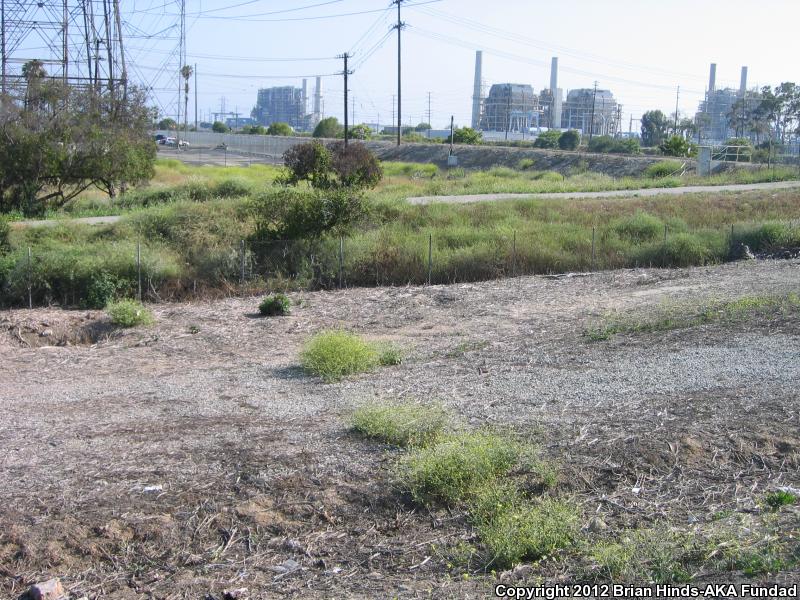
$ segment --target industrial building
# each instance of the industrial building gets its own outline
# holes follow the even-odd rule
[[[285,86],[259,89],[257,97],[257,102],[251,113],[252,118],[259,124],[266,126],[279,122],[286,123],[297,131],[306,131],[312,124],[312,116],[307,113],[307,89],[305,79],[302,88],[298,88],[291,86]]]
[[[538,96],[530,85],[507,83],[503,84],[496,84],[491,87],[488,97],[483,101],[483,112],[480,123],[481,130],[518,132],[527,131],[532,127],[538,127],[540,115]]]
[[[619,130],[621,107],[616,101],[611,91],[591,88],[582,88],[569,91],[562,107],[561,124],[561,129],[577,129],[588,135],[616,135]]]
[[[709,83],[704,100],[700,103],[696,117],[696,122],[698,126],[698,136],[702,143],[722,143],[726,140],[736,136],[735,124],[734,105],[741,98],[746,98],[746,93],[748,68],[744,65],[741,70],[740,90],[730,88],[716,89],[716,62],[710,65]]]
[[[477,50],[476,55],[472,115],[472,127],[483,131],[528,132],[532,129],[548,128],[561,129],[577,129],[586,134],[601,135],[615,135],[620,131],[621,107],[610,90],[588,88],[569,91],[564,101],[562,89],[558,87],[558,57],[552,57],[551,65],[550,86],[536,95],[531,86],[525,84],[505,83],[492,85],[488,96],[483,96],[482,67],[482,52]]]

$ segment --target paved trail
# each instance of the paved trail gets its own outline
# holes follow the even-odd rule
[[[714,186],[690,186],[667,188],[656,188],[594,192],[532,193],[510,193],[463,195],[412,197],[407,199],[408,203],[419,205],[435,203],[470,203],[499,200],[542,199],[565,199],[675,195],[710,192],[708,191],[729,192],[763,190],[800,189],[800,180],[796,181],[772,182],[752,184],[738,184]],[[64,222],[94,225],[111,224],[120,220],[122,216],[102,216],[71,219],[31,220],[12,223],[14,227],[52,227]]]
[[[784,181],[750,184],[737,184],[713,186],[689,186],[666,188],[656,188],[592,192],[533,193],[507,193],[439,196],[410,197],[406,200],[411,204],[454,203],[469,203],[500,200],[541,199],[567,199],[646,196],[667,195],[679,195],[695,193],[716,192],[730,192],[760,190],[774,190],[794,188],[800,188],[800,181]]]

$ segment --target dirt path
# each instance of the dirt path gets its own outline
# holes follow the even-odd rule
[[[110,224],[118,222],[123,216],[100,216],[98,217],[86,217],[70,219],[71,218],[58,219],[36,220],[27,220],[12,222],[11,225],[18,228],[31,227],[54,227],[63,223],[94,225]]]
[[[538,193],[534,194],[516,193],[484,194],[444,196],[411,197],[406,200],[411,204],[452,203],[470,203],[488,201],[507,200],[542,199],[556,200],[563,199],[654,196],[663,195],[679,195],[695,193],[720,192],[733,192],[763,190],[775,190],[795,188],[800,188],[800,181],[783,181],[752,184],[739,184],[712,186],[688,186],[668,188],[650,188],[646,189],[590,192]]]
[[[0,312],[0,407],[0,597],[16,597],[33,581],[59,576],[75,598],[221,598],[223,589],[248,588],[247,598],[486,597],[493,577],[453,565],[452,554],[466,543],[477,543],[462,514],[420,511],[406,502],[391,481],[392,454],[347,432],[347,416],[353,407],[372,400],[420,399],[441,401],[466,425],[490,425],[533,436],[561,467],[563,491],[615,530],[646,525],[655,518],[684,526],[730,511],[734,518],[749,518],[764,492],[778,485],[800,486],[800,322],[792,317],[590,343],[582,334],[585,326],[609,312],[641,311],[669,302],[800,292],[800,261],[755,261],[681,270],[632,270],[568,277],[530,277],[448,286],[359,289],[291,295],[295,303],[291,317],[264,319],[255,317],[256,298],[155,306],[156,326],[118,333],[100,326],[102,313],[49,309]],[[340,326],[402,346],[408,359],[402,364],[326,386],[298,369],[298,350],[313,332]],[[545,581],[565,581],[561,564],[553,571],[535,566]],[[57,346],[58,341],[84,339],[92,331],[90,345]],[[791,573],[770,576],[773,581],[793,581]]]

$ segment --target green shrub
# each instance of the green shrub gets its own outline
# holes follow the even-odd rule
[[[380,366],[393,366],[400,365],[403,360],[403,355],[401,350],[397,347],[393,345],[380,345],[378,348],[379,355],[378,360]]]
[[[0,215],[0,254],[4,253],[9,251],[11,247],[10,242],[10,225],[8,221],[4,216]]]
[[[553,149],[559,147],[559,141],[562,134],[557,130],[552,129],[539,134],[534,141],[534,147],[542,149]]]
[[[560,182],[564,181],[564,176],[556,171],[545,171],[535,175],[534,179],[538,181],[549,182]]]
[[[666,266],[681,267],[685,267],[704,264],[712,257],[709,249],[700,238],[694,235],[686,233],[682,233],[669,237],[664,247],[664,259],[663,264]]]
[[[514,170],[507,167],[497,166],[493,167],[487,171],[487,175],[497,178],[504,179],[514,178],[518,175]]]
[[[777,510],[782,507],[796,503],[798,498],[795,494],[785,490],[781,490],[768,493],[765,497],[765,501],[768,507],[773,510]]]
[[[366,437],[399,447],[420,447],[427,446],[439,438],[447,424],[447,413],[439,406],[405,403],[401,404],[371,404],[357,409],[352,416],[352,428]]]
[[[290,314],[290,309],[291,301],[287,296],[281,293],[279,293],[267,297],[259,304],[259,311],[262,316],[285,316]]]
[[[105,271],[101,271],[91,275],[87,288],[85,302],[86,308],[101,309],[116,299],[118,292],[127,287],[127,282],[122,281],[116,276]]]
[[[517,170],[528,170],[534,167],[535,163],[535,160],[530,158],[523,158],[518,161],[517,166]]]
[[[580,135],[578,131],[573,129],[571,129],[562,133],[558,140],[558,145],[561,150],[575,151],[579,147],[580,141]]]
[[[690,144],[683,136],[673,135],[658,147],[665,156],[688,157],[690,154],[692,149]]]
[[[478,526],[479,533],[488,555],[488,566],[499,568],[508,568],[524,560],[536,560],[558,549],[567,547],[573,544],[579,532],[579,519],[576,507],[565,502],[549,498],[544,498],[537,502],[513,505],[501,510],[490,520]]]
[[[231,178],[223,180],[213,186],[213,195],[222,198],[228,198],[245,197],[252,193],[253,187],[250,183],[242,179]]]
[[[404,456],[399,465],[400,482],[418,503],[439,500],[452,505],[461,502],[490,482],[509,472],[522,457],[526,449],[514,440],[488,432],[471,432],[446,438],[434,446],[417,449]]]
[[[122,299],[108,304],[105,309],[114,324],[126,328],[142,325],[149,325],[153,323],[154,319],[152,313],[138,301],[127,299]]]
[[[611,229],[621,238],[636,243],[648,242],[655,240],[662,236],[664,231],[664,225],[661,220],[654,216],[642,211],[637,211],[634,215],[617,220],[611,224]]]
[[[654,179],[668,177],[680,172],[683,167],[682,163],[675,161],[660,161],[660,162],[649,165],[644,172],[645,177]]]
[[[311,338],[304,348],[301,354],[302,366],[307,372],[318,376],[327,382],[334,382],[340,380],[347,375],[369,371],[376,367],[379,363],[379,354],[373,345],[361,339],[358,335],[340,330],[323,331]]]

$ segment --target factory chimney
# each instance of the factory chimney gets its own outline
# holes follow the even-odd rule
[[[321,90],[321,77],[317,75],[316,79],[315,92],[313,106],[313,112],[314,124],[318,123],[321,119],[321,99],[322,95]]]
[[[308,91],[307,83],[307,79],[303,78],[302,81],[302,116],[305,116],[307,113],[307,89]]]
[[[710,72],[708,89],[708,93],[712,95],[715,90],[716,68],[716,63],[711,63],[710,68]]]
[[[746,93],[747,80],[748,68],[747,66],[742,66],[741,71],[740,89],[739,93],[740,97],[744,98]]]
[[[482,51],[476,50],[474,83],[471,127],[477,130],[480,126],[482,95]]]
[[[551,118],[549,124],[550,128],[559,129],[561,126],[562,98],[562,90],[557,87],[558,71],[558,57],[552,57],[551,64],[550,91],[551,92],[552,104],[550,114]]]

